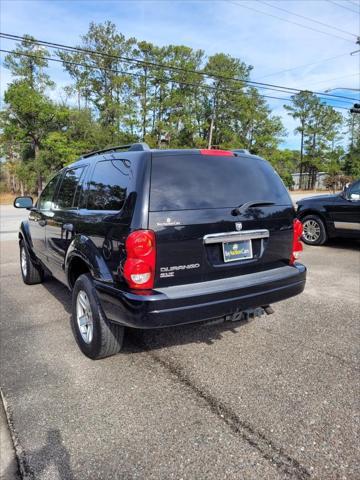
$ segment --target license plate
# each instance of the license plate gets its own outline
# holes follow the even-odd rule
[[[251,240],[242,240],[234,242],[223,242],[223,250],[224,262],[228,262],[249,259],[253,258],[252,245]]]

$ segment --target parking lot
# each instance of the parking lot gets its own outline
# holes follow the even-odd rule
[[[101,361],[93,362],[82,355],[73,339],[70,327],[70,296],[65,287],[50,278],[42,285],[26,286],[21,281],[16,236],[18,217],[9,209],[2,209],[1,261],[1,386],[23,478],[56,480],[117,479],[359,479],[359,339],[360,252],[358,241],[337,240],[321,247],[305,247],[300,260],[308,267],[307,287],[302,295],[275,305],[275,314],[248,322],[190,326],[164,330],[141,332],[128,332],[123,353]]]

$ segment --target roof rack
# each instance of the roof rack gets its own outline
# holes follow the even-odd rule
[[[250,154],[249,150],[245,149],[235,149],[231,151],[234,152],[236,154]]]
[[[97,155],[119,151],[149,151],[150,147],[145,143],[135,143],[133,144],[129,144],[125,145],[115,146],[100,150],[91,152],[85,154],[80,158],[87,158],[92,156]]]

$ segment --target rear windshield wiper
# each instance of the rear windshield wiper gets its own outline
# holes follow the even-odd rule
[[[276,204],[274,203],[276,202],[264,201],[249,201],[233,209],[231,213],[235,216],[243,214],[247,211],[247,209],[257,206],[268,206]]]

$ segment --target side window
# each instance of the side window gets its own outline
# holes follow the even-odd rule
[[[75,206],[75,197],[77,190],[78,185],[85,167],[79,167],[79,168],[67,170],[63,178],[57,195],[57,199],[54,206],[58,209],[64,209],[71,208]]]
[[[358,181],[351,186],[349,190],[349,198],[352,199],[356,200],[360,200],[360,181]]]
[[[98,162],[95,167],[93,174],[88,187],[88,201],[87,208],[91,210],[112,210],[117,211],[122,209],[127,196],[127,192],[132,176],[131,164],[128,160],[124,161],[120,160],[107,160]]]
[[[58,182],[62,174],[63,173],[60,173],[56,175],[50,180],[41,194],[37,202],[37,207],[41,210],[50,210],[52,207],[53,198],[55,193]]]

